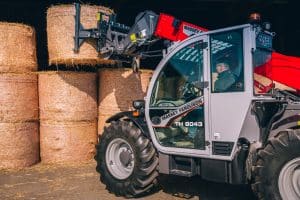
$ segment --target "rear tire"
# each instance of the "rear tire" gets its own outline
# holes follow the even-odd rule
[[[273,200],[295,200],[300,199],[300,134],[300,130],[288,130],[278,133],[274,138],[270,138],[266,146],[258,151],[258,158],[256,164],[253,168],[254,182],[251,187],[258,197],[258,199]]]
[[[96,145],[97,152],[95,159],[97,162],[97,170],[101,176],[100,180],[107,186],[108,191],[113,193],[118,196],[133,197],[140,196],[149,191],[155,186],[157,185],[157,181],[158,171],[157,172],[158,158],[156,152],[151,141],[142,135],[141,131],[132,122],[124,121],[118,121],[116,122],[112,122],[110,126],[105,129],[98,145]],[[127,147],[129,154],[122,154],[123,152],[116,155],[120,156],[110,156],[117,148],[116,152],[124,151]],[[115,161],[118,165],[111,167]],[[121,148],[117,149],[119,145]]]

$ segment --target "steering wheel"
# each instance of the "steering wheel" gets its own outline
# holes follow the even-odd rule
[[[170,101],[172,100],[168,100],[164,99],[164,101],[158,102],[157,105],[159,107],[163,107],[163,106],[168,107],[172,106],[170,107],[176,107],[176,104],[172,102]]]
[[[193,98],[199,95],[199,89],[192,84],[193,83],[187,82],[182,86],[181,90],[182,94],[186,100],[187,99]]]

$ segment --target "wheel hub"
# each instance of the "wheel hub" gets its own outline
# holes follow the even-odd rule
[[[134,156],[133,151],[131,147],[127,141],[121,138],[114,138],[108,145],[106,151],[105,159],[108,170],[111,174],[113,176],[117,179],[122,180],[127,178],[132,174],[134,167]]]
[[[296,158],[292,160],[285,164],[280,173],[278,181],[279,190],[281,195],[283,199],[300,199],[300,158]]]
[[[128,148],[125,152],[125,150],[120,153],[120,159],[121,163],[125,166],[128,166],[131,161],[131,154],[132,154]]]

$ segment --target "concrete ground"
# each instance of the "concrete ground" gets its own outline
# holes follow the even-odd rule
[[[0,171],[0,199],[3,200],[41,200],[47,199],[64,200],[114,200],[125,199],[121,197],[116,197],[108,192],[103,184],[99,180],[99,175],[95,169],[95,162],[92,161],[88,163],[75,165],[65,165],[55,166],[39,164],[24,170],[4,171]],[[223,184],[219,184],[200,180],[196,178],[173,177],[167,176],[160,176],[161,187],[147,196],[138,199],[153,200],[185,199],[200,200],[250,200],[255,199],[251,191],[248,187],[234,186]]]

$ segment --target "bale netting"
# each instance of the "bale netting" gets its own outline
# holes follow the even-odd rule
[[[25,72],[36,71],[37,69],[36,44],[35,30],[31,27],[26,25],[14,23],[0,22],[0,72],[17,72],[21,73]]]
[[[59,5],[50,7],[47,12],[47,27],[48,43],[49,61],[49,65],[57,65],[61,64],[69,66],[84,65],[111,64],[113,63],[113,61],[102,59],[104,58],[99,57],[98,53],[95,48],[95,44],[91,41],[83,43],[80,48],[78,53],[74,53],[73,49],[74,49],[75,21],[75,7],[72,3],[72,5]],[[97,18],[96,16],[99,11],[108,14],[110,14],[114,12],[108,8],[106,8],[101,6],[83,5],[81,7],[81,23],[85,29],[96,28],[97,26]]]
[[[97,73],[71,72],[49,72],[39,72],[39,98],[40,116],[40,120],[45,121],[45,120],[58,121],[93,121],[97,119]]]
[[[153,72],[152,70],[140,70],[139,73],[133,73],[131,69],[125,69],[123,68],[115,69],[104,68],[99,70],[99,103],[98,107],[99,113],[98,132],[100,135],[103,131],[103,127],[107,118],[118,112],[123,111],[127,111],[132,109],[132,101],[142,99],[146,96],[147,89]]]
[[[41,122],[40,127],[40,137],[41,159],[41,163],[77,162],[82,162],[90,160],[94,156],[95,152],[95,145],[97,142],[97,122],[53,122],[47,121],[49,122]]]
[[[9,123],[2,123],[1,121],[0,126],[0,169],[19,169],[33,165],[39,161],[39,141],[38,126],[38,122]]]
[[[38,110],[38,85],[37,74],[32,73],[24,74],[15,74],[7,73],[5,74],[0,74],[0,122],[16,122],[33,121],[37,121],[39,113]]]

